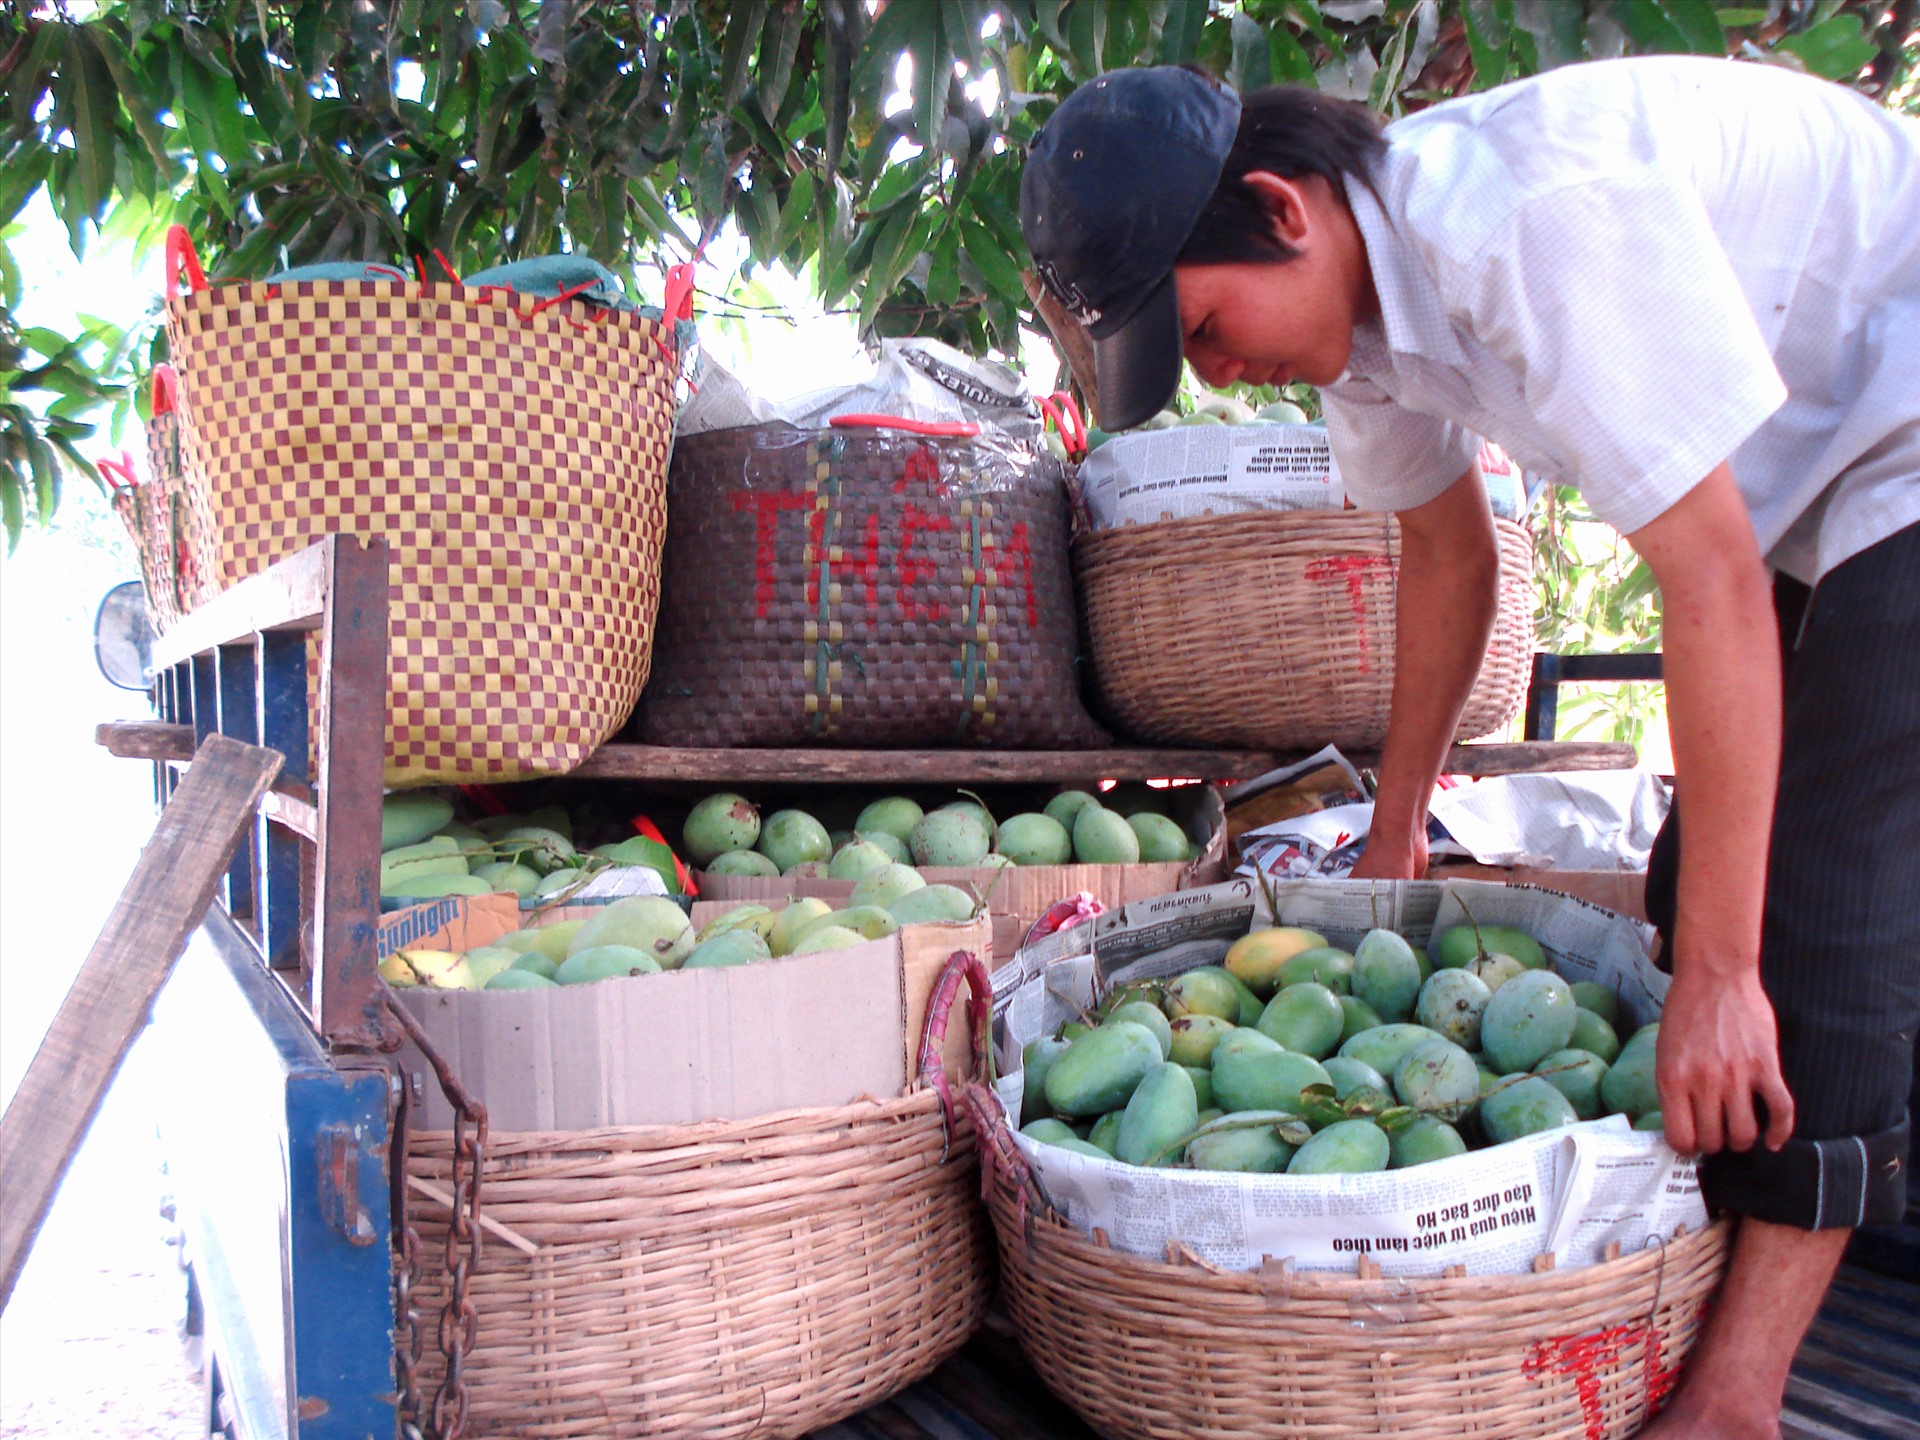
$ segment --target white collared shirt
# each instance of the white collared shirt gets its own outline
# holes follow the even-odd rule
[[[1363,507],[1405,509],[1435,497],[1467,469],[1484,434],[1530,471],[1579,488],[1596,515],[1628,534],[1662,513],[1728,459],[1770,564],[1806,582],[1920,517],[1920,126],[1843,87],[1768,65],[1694,57],[1650,57],[1575,65],[1421,112],[1392,124],[1373,190],[1351,178],[1346,190],[1368,254],[1382,315],[1358,327],[1347,374],[1323,394],[1333,448],[1350,495]]]

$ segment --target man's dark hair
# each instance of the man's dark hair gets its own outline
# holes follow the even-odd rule
[[[1296,258],[1299,252],[1273,235],[1266,203],[1242,178],[1252,171],[1266,171],[1290,179],[1316,174],[1328,181],[1339,195],[1346,174],[1369,180],[1372,164],[1387,146],[1380,119],[1364,105],[1299,86],[1285,85],[1264,88],[1244,96],[1238,129],[1215,191],[1197,220],[1179,256],[1180,264],[1277,263]]]

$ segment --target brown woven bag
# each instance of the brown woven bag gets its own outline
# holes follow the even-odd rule
[[[510,781],[572,769],[624,723],[646,678],[658,588],[677,361],[669,326],[646,316],[447,283],[304,281],[197,288],[167,300],[167,335],[181,379],[184,453],[190,484],[202,487],[215,530],[214,581],[223,588],[335,531],[382,537],[391,546],[387,784]],[[170,241],[173,269],[199,273],[183,237]]]
[[[998,1101],[987,1087],[973,1083],[966,1092],[1000,1253],[1003,1297],[1026,1353],[1045,1382],[1102,1434],[1121,1440],[1225,1440],[1282,1435],[1303,1440],[1568,1440],[1627,1440],[1657,1411],[1695,1342],[1728,1257],[1729,1225],[1724,1220],[1637,1253],[1579,1269],[1504,1276],[1385,1277],[1363,1256],[1355,1276],[1300,1272],[1279,1261],[1252,1272],[1222,1272],[1175,1243],[1164,1260],[1123,1254],[1050,1211],[1008,1133]]]
[[[838,417],[830,430],[764,425],[709,432],[678,441],[668,482],[671,514],[653,676],[635,719],[634,734],[647,743],[687,746],[791,746],[818,742],[885,747],[1085,748],[1109,743],[1080,703],[1077,635],[1068,562],[1069,507],[1061,467],[1043,452],[970,426],[925,426],[874,417]]]
[[[189,486],[182,461],[177,376],[171,365],[160,364],[151,375],[152,413],[145,426],[149,470],[144,480],[133,474],[131,464],[102,461],[98,467],[113,482],[112,503],[133,538],[155,631],[163,634],[213,592],[213,527],[203,487]],[[117,470],[125,470],[124,478],[114,478]]]
[[[1391,704],[1400,532],[1392,515],[1364,512],[1293,511],[1192,517],[1085,533],[1075,542],[1074,555],[1099,700],[1106,718],[1131,738],[1155,743],[1294,750],[1326,745],[1369,750],[1384,741]],[[1502,729],[1519,711],[1530,675],[1533,647],[1532,538],[1522,526],[1496,518],[1500,552],[1497,620],[1490,646],[1456,737],[1470,740]]]

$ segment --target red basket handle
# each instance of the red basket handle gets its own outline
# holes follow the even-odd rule
[[[989,1071],[991,981],[986,967],[975,953],[958,949],[949,955],[929,1000],[918,1064],[919,1077],[939,1094],[945,1127],[942,1162],[952,1146],[956,1128],[953,1091],[945,1073],[942,1053],[952,1009],[962,983],[968,986],[968,1020],[977,1066],[982,1077]]]
[[[174,298],[182,270],[186,272],[192,292],[207,289],[206,277],[186,227],[175,223],[168,230],[165,243],[166,265],[166,295],[168,299]]]
[[[1076,403],[1070,393],[1063,389],[1037,398],[1036,402],[1044,415],[1052,420],[1070,457],[1077,459],[1084,458],[1089,449],[1087,427]]]
[[[979,435],[981,427],[974,422],[932,422],[893,416],[860,413],[833,416],[828,423],[835,428],[873,428],[896,429],[923,436],[969,438]]]
[[[175,411],[178,407],[178,374],[171,365],[164,362],[155,366],[151,376],[151,414],[155,417]]]
[[[94,461],[95,469],[117,494],[129,492],[141,483],[136,471],[134,462],[129,452],[123,450],[118,458],[107,457]]]

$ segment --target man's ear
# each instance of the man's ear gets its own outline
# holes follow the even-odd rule
[[[1304,249],[1315,227],[1314,217],[1309,208],[1309,186],[1317,182],[1324,185],[1317,177],[1288,178],[1271,172],[1255,170],[1245,173],[1241,182],[1261,199],[1267,210],[1274,238],[1292,249]]]

